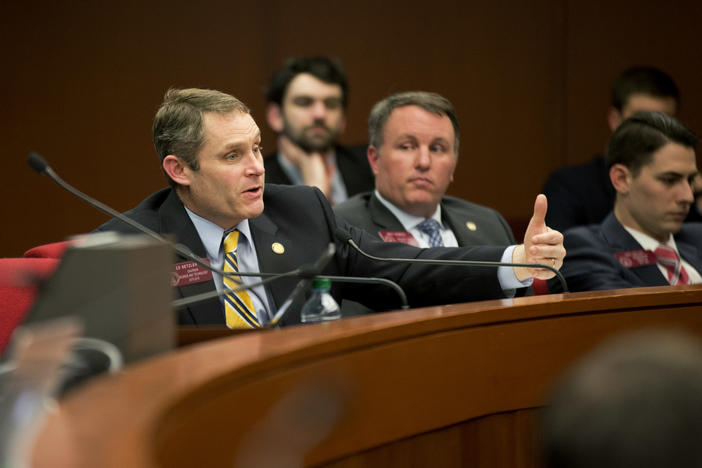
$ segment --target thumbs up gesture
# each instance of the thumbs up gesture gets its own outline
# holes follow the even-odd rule
[[[516,247],[513,254],[513,262],[518,263],[543,264],[552,266],[558,270],[561,266],[566,253],[563,243],[563,235],[559,232],[548,228],[545,223],[545,217],[547,210],[547,200],[545,195],[539,194],[535,201],[533,215],[529,223],[525,234],[524,243]],[[547,279],[555,276],[552,271],[539,268],[515,268],[515,273],[518,279],[522,281],[530,277],[542,279]]]

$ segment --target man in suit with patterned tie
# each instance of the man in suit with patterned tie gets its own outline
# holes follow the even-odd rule
[[[616,194],[614,209],[601,224],[570,229],[564,234],[568,255],[562,270],[571,291],[580,291],[625,288],[632,287],[702,283],[702,223],[683,223],[694,200],[693,182],[698,172],[694,150],[698,140],[692,132],[672,117],[660,112],[640,112],[625,120],[612,135],[606,150],[605,158]],[[557,290],[560,286],[554,282],[549,282],[550,289]]]
[[[512,244],[515,240],[510,228],[504,218],[493,209],[453,197],[444,194],[452,180],[458,158],[459,136],[459,122],[454,108],[449,100],[435,93],[425,92],[406,92],[389,96],[376,104],[370,113],[368,159],[375,176],[375,191],[360,194],[334,207],[335,212],[350,223],[378,236],[386,241],[402,242],[421,247]]]

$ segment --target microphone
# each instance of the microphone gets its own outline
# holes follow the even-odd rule
[[[283,318],[293,303],[298,297],[306,292],[312,286],[312,278],[320,273],[329,262],[334,255],[336,250],[334,243],[329,243],[327,248],[308,270],[308,274],[302,277],[286,300],[282,304],[278,311],[268,324],[268,326],[273,327],[277,325],[279,321]]]
[[[366,284],[380,284],[385,285],[393,289],[399,297],[402,305],[399,307],[403,310],[409,309],[408,301],[405,292],[398,284],[391,280],[385,278],[373,277],[338,276],[321,275],[333,282],[340,282]]]
[[[563,275],[555,268],[549,265],[506,262],[484,261],[458,260],[406,258],[392,258],[378,257],[370,254],[362,250],[347,231],[337,227],[334,231],[334,237],[342,243],[349,245],[360,254],[372,260],[396,263],[410,263],[455,266],[488,267],[494,268],[503,266],[508,267],[542,268],[552,271],[558,278],[565,293],[569,292]]]
[[[265,279],[254,283],[246,284],[239,280],[240,286],[230,291],[237,292],[243,290],[248,290],[257,295],[253,288],[280,279],[292,276],[302,277],[291,294],[285,301],[274,317],[266,326],[275,326],[285,315],[290,305],[302,294],[308,290],[314,277],[319,275],[335,253],[334,244],[330,245],[315,263],[311,265],[304,265],[296,269],[284,273],[244,272],[226,272],[213,266],[193,253],[188,247],[170,240],[143,225],[73,187],[58,176],[41,155],[33,152],[29,154],[27,162],[38,173],[47,176],[70,193],[103,212],[122,221],[137,230],[161,242],[167,243],[181,256],[188,259],[221,276],[236,277],[250,276],[264,277]],[[376,283],[384,284],[394,289],[400,297],[403,309],[409,308],[405,293],[395,282],[382,278],[369,278],[329,276],[330,280],[339,282]],[[176,309],[226,294],[231,290],[224,288],[220,291],[214,290],[193,296],[174,300],[172,304]],[[259,297],[260,302],[265,302]]]
[[[244,284],[236,288],[230,289],[223,289],[219,291],[214,290],[185,298],[178,299],[173,301],[174,308],[178,308],[186,306],[226,294],[229,292],[236,292],[253,288],[284,277],[295,276],[311,279],[320,276],[328,279],[333,282],[340,282],[366,284],[381,284],[391,288],[396,292],[400,299],[401,304],[400,308],[404,310],[409,309],[408,301],[404,290],[396,283],[386,278],[370,277],[340,276],[317,274],[311,273],[312,265],[304,265],[297,269],[282,273],[276,275],[254,283]],[[247,273],[246,276],[271,275],[267,273]],[[287,299],[284,304],[288,303]]]
[[[80,191],[66,182],[55,173],[42,156],[37,153],[31,152],[27,159],[28,164],[37,172],[42,175],[46,175],[60,186],[70,193],[110,216],[120,220],[137,230],[159,241],[171,245],[176,252],[183,257],[193,261],[199,265],[209,270],[225,276],[230,274],[210,266],[209,263],[192,253],[189,248],[181,244],[173,242],[169,240],[138,222]]]
[[[332,258],[336,251],[334,243],[330,243],[325,251],[309,270],[309,274],[303,276],[289,296],[269,324],[269,326],[275,326],[285,314],[291,305],[297,297],[306,292],[311,286],[312,280],[315,276],[319,276],[322,270]],[[402,303],[401,309],[408,309],[409,307],[405,293],[399,285],[390,280],[379,278],[368,278],[337,276],[323,276],[333,281],[356,283],[368,283],[366,284],[380,283],[391,287],[397,292],[401,299]]]
[[[341,282],[369,284],[383,284],[395,290],[400,298],[403,311],[410,308],[405,294],[401,287],[394,282],[385,278],[321,275],[323,269],[335,254],[335,245],[331,242],[327,248],[312,265],[304,265],[294,270],[271,277],[258,282],[239,286],[230,290],[212,291],[173,301],[174,307],[181,307],[223,295],[229,292],[236,292],[256,287],[283,277],[296,276],[302,277],[295,288],[283,303],[274,317],[261,328],[268,328],[275,327],[286,314],[292,304],[298,297],[306,292],[310,287],[313,279],[319,275],[332,281]],[[256,276],[258,273],[250,273],[249,276]]]
[[[256,273],[248,273],[247,276],[269,276],[265,279],[251,284],[244,284],[232,289],[228,289],[224,288],[220,291],[211,291],[186,298],[175,300],[173,304],[175,308],[183,307],[187,305],[216,297],[232,292],[237,292],[250,289],[285,277],[294,276],[298,276],[302,278],[280,308],[271,321],[262,325],[261,328],[270,328],[275,327],[288,311],[291,304],[311,286],[313,277],[318,276],[334,255],[336,249],[334,243],[329,243],[326,249],[312,265],[304,265],[294,270],[280,274]]]
[[[247,276],[272,277],[270,281],[299,273],[297,270],[281,274],[269,273],[226,272],[221,269],[213,267],[209,263],[193,253],[187,246],[171,241],[140,223],[119,212],[73,187],[58,176],[41,155],[35,152],[28,154],[27,162],[39,174],[48,176],[53,181],[70,193],[110,216],[118,219],[137,230],[159,241],[170,245],[179,256],[190,260],[207,269],[222,276],[231,277],[238,283],[243,283],[236,277]],[[255,290],[250,291],[257,295]]]

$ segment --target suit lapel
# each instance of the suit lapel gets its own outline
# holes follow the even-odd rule
[[[442,216],[443,220],[453,232],[457,240],[459,246],[482,244],[484,242],[476,241],[474,231],[469,230],[467,226],[467,222],[474,222],[474,221],[467,219],[461,214],[455,211],[449,210],[443,202],[442,205]]]
[[[255,218],[249,220],[249,224],[256,249],[260,272],[283,272],[288,270],[291,262],[288,259],[291,253],[291,246],[277,240],[275,236],[278,231],[278,226],[264,213]],[[279,280],[269,284],[266,288],[274,302],[276,310],[280,307],[289,294],[289,289],[285,287],[280,287]],[[273,249],[274,243],[279,243],[285,250],[281,253],[276,253]]]
[[[202,258],[207,258],[206,252],[195,227],[186,212],[174,189],[159,210],[160,222],[160,232],[173,234],[179,242],[187,247],[196,255]],[[198,325],[209,324],[224,324],[225,320],[222,306],[219,298],[213,298],[189,306],[178,311],[181,323],[193,323]],[[214,282],[212,280],[183,286],[176,288],[179,297],[190,297],[216,289]],[[178,262],[185,260],[179,258]]]
[[[370,197],[368,205],[369,212],[372,220],[379,228],[379,230],[400,231],[404,231],[404,228],[400,222],[380,201],[373,192]]]
[[[693,245],[687,242],[686,242],[684,234],[685,226],[683,226],[680,234],[675,236],[676,244],[681,257],[693,267],[698,273],[702,274],[702,259],[697,248]]]
[[[633,238],[619,222],[616,218],[613,213],[610,213],[603,223],[601,231],[606,242],[609,243],[616,252],[622,252],[642,249],[641,245]],[[624,268],[639,278],[645,285],[652,286],[658,286],[669,285],[668,281],[662,274],[656,264],[652,264],[633,268]]]

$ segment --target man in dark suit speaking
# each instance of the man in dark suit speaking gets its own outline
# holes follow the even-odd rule
[[[458,158],[459,136],[459,122],[454,108],[449,100],[435,93],[425,92],[404,92],[387,97],[374,106],[369,117],[369,138],[368,159],[375,176],[375,191],[360,194],[335,207],[335,212],[352,224],[378,236],[386,241],[402,242],[421,247],[439,246],[498,245],[515,243],[514,237],[505,219],[493,209],[444,195],[452,180]]]
[[[611,181],[616,193],[614,209],[601,224],[572,228],[565,233],[568,256],[562,270],[571,291],[580,291],[698,283],[702,282],[702,223],[683,223],[694,200],[692,184],[698,173],[695,154],[696,136],[672,117],[660,112],[640,112],[625,120],[616,130],[609,141],[605,155]],[[559,290],[559,285],[552,281],[551,290]]]
[[[322,273],[330,275],[368,276],[384,277],[397,282],[406,290],[411,307],[504,297],[504,290],[526,285],[532,277],[549,278],[553,273],[536,268],[496,268],[441,267],[390,263],[367,259],[334,234],[339,228],[347,232],[362,249],[376,255],[406,258],[455,259],[498,261],[506,256],[517,263],[540,263],[560,267],[565,254],[562,235],[545,227],[546,199],[542,196],[537,198],[533,217],[527,231],[526,243],[516,246],[419,249],[398,243],[384,243],[336,218],[329,203],[319,190],[304,186],[264,185],[265,172],[261,155],[261,134],[247,107],[235,97],[217,91],[197,89],[169,90],[154,119],[153,131],[155,145],[171,187],[155,193],[126,214],[156,231],[170,235],[216,267],[233,272],[286,272],[316,259],[332,241],[336,244],[336,254]],[[179,310],[179,324],[226,324],[231,327],[256,327],[268,322],[287,299],[297,282],[295,278],[284,279],[235,297],[221,277],[193,267],[190,275],[176,285],[179,296],[186,297],[216,288],[224,292],[223,299],[211,299]],[[397,300],[390,295],[341,283],[331,291],[338,299],[347,298],[379,308],[399,307]],[[300,301],[289,308],[281,324],[300,323]],[[114,218],[98,229],[133,232],[133,228]]]

